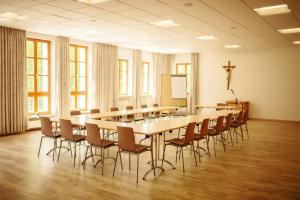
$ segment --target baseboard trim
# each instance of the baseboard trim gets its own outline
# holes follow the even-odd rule
[[[300,123],[300,121],[294,120],[290,120],[276,119],[262,118],[248,118],[251,120],[256,120],[267,121],[282,122],[296,123]]]

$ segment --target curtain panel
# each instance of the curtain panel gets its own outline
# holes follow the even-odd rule
[[[94,102],[94,106],[101,109],[101,111],[109,111],[111,107],[116,106],[117,104],[117,98],[118,94],[117,93],[118,89],[117,84],[118,79],[117,78],[118,51],[116,46],[102,44],[100,43],[93,43],[93,59],[92,76],[94,85],[92,86]]]
[[[56,40],[56,53],[55,51],[56,57],[57,77],[58,85],[57,92],[58,90],[57,101],[58,103],[57,112],[59,116],[69,116],[70,114],[70,96],[71,92],[70,87],[70,71],[69,50],[70,43],[69,42],[69,38],[65,37],[57,37]]]
[[[0,26],[0,135],[5,135],[22,132],[26,131],[27,125],[27,88],[26,65],[26,32],[23,30]]]
[[[134,107],[138,108],[141,104],[142,92],[143,80],[142,58],[141,54],[142,56],[141,50],[134,50],[133,53],[133,75],[134,81],[133,85],[135,86],[134,89],[133,93],[134,99]]]
[[[199,105],[200,98],[199,93],[201,92],[199,91],[200,85],[200,79],[199,81],[200,75],[199,73],[200,69],[200,54],[198,53],[192,53],[191,56],[191,78],[190,93],[188,101],[188,109],[189,113],[196,113],[196,109],[195,107],[198,103]]]

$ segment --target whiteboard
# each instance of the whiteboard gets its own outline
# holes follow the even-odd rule
[[[174,98],[187,98],[187,79],[185,75],[171,75],[171,97]]]

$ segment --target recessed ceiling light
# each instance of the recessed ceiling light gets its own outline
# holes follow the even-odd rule
[[[19,15],[16,14],[11,12],[4,12],[6,13],[2,13],[1,16],[10,20],[24,20],[28,18],[27,16]]]
[[[254,11],[256,11],[259,15],[264,16],[275,15],[289,13],[292,11],[288,8],[287,4],[280,4],[282,5],[277,5],[273,6],[263,7],[254,9]]]
[[[181,25],[177,23],[176,23],[172,20],[163,20],[161,21],[150,23],[156,26],[163,27],[172,27]]]
[[[288,29],[284,29],[278,30],[280,33],[285,34],[296,33],[300,33],[300,28],[292,28]]]
[[[241,46],[236,44],[232,44],[234,45],[226,45],[223,47],[228,48],[241,48]]]
[[[78,2],[86,4],[93,5],[106,2],[111,1],[112,0],[75,0]]]
[[[294,41],[293,44],[300,44],[300,41]]]
[[[202,40],[213,40],[218,39],[214,36],[209,35],[205,36],[200,36],[196,37],[197,39]]]

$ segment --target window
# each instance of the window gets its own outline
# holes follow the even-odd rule
[[[70,52],[69,50],[70,58],[70,73],[71,77],[70,81],[71,93],[71,108],[72,110],[76,109],[81,110],[87,110],[87,47],[83,46],[75,45],[71,44],[73,45],[70,45]]]
[[[149,62],[144,62],[142,63],[143,75],[143,94],[150,94],[150,66]]]
[[[128,94],[128,62],[127,60],[119,59],[119,64],[118,68],[119,76],[119,95],[122,96],[127,96]]]
[[[26,45],[26,52],[27,78],[28,100],[28,113],[31,114],[37,113],[46,114],[50,113],[50,104],[51,106],[50,97],[50,41],[41,40],[29,38],[28,37]]]
[[[176,64],[176,74],[179,75],[186,75],[187,77],[187,91],[188,93],[190,89],[191,75],[191,64],[189,63],[180,63]]]

